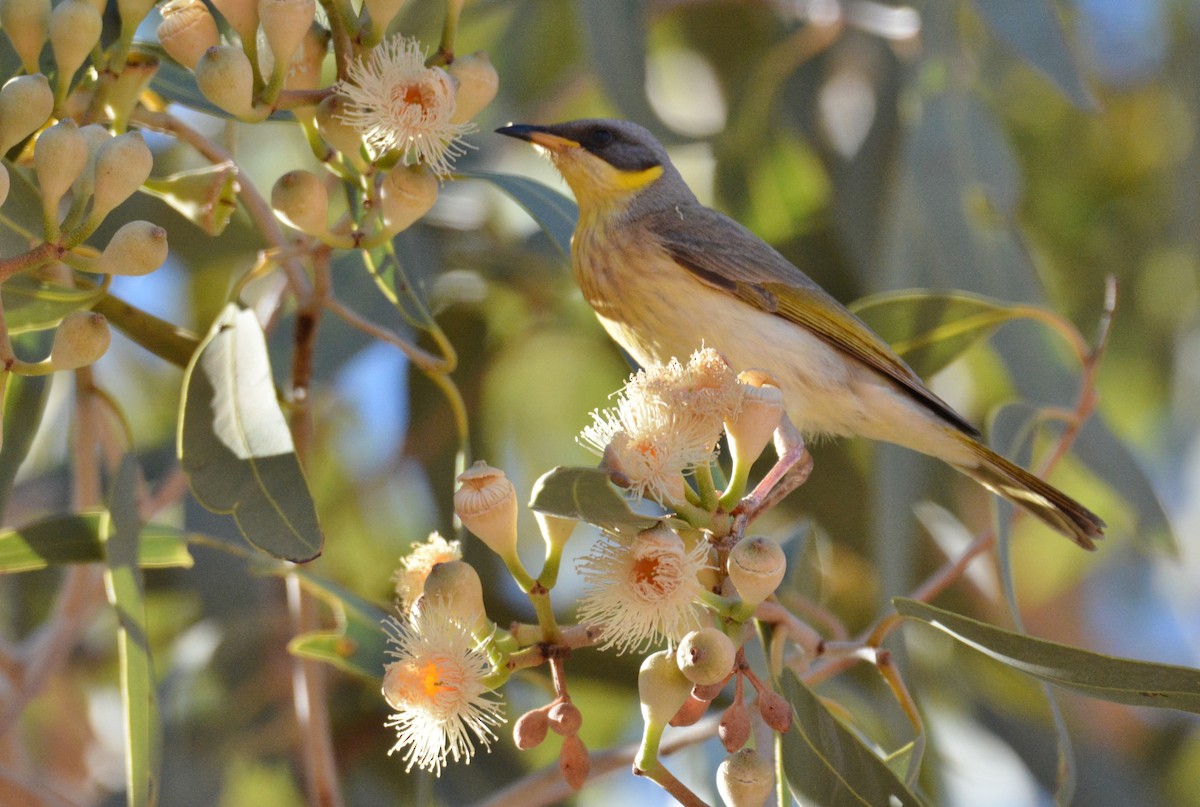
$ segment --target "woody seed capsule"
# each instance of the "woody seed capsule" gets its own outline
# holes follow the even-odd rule
[[[37,130],[50,116],[53,111],[54,101],[53,93],[45,76],[39,73],[13,77],[0,88],[0,155],[4,154],[30,134]]]
[[[86,0],[65,0],[52,11],[49,26],[49,37],[56,64],[63,75],[72,76],[82,66],[99,40],[102,27],[102,15]]]

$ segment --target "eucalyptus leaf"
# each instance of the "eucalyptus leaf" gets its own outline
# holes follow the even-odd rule
[[[237,195],[239,190],[237,165],[231,161],[174,173],[164,177],[151,177],[142,185],[142,191],[163,201],[209,235],[218,236],[224,231],[237,208]]]
[[[570,244],[578,215],[578,208],[573,200],[541,183],[523,177],[480,171],[459,172],[460,177],[480,179],[491,182],[515,200],[537,223],[566,258],[570,259]]]
[[[1086,84],[1080,67],[1069,45],[1061,21],[1051,0],[973,0],[973,5],[990,30],[1030,64],[1053,82],[1068,100],[1079,107],[1091,109],[1096,107],[1095,98]]]
[[[790,729],[782,735],[782,762],[784,774],[792,790],[802,805],[817,807],[862,807],[866,805],[889,805],[899,807],[923,804],[920,800],[882,759],[840,723],[813,692],[790,670],[785,670],[782,682],[783,693],[793,708],[794,716]]]
[[[949,634],[961,642],[1014,669],[1089,696],[1112,702],[1200,713],[1200,670],[1179,666],[1146,662],[1108,656],[1015,633],[948,611],[905,598],[896,598],[892,602],[901,615],[924,622]]]
[[[232,513],[243,536],[253,545],[274,556],[296,562],[310,561],[321,553],[323,538],[312,497],[297,457],[288,427],[276,396],[263,332],[253,312],[229,303],[217,318],[185,372],[177,451],[196,498],[212,512]]]
[[[543,474],[534,484],[529,505],[533,510],[570,519],[581,520],[613,533],[632,535],[653,527],[663,519],[636,513],[632,510],[628,499],[611,481],[606,471],[596,468],[560,467]]]
[[[108,511],[101,509],[51,517],[17,528],[0,531],[0,573],[12,573],[39,570],[55,565],[102,562],[107,558],[101,535],[102,524],[109,518]],[[142,568],[190,568],[194,562],[188,550],[186,534],[169,526],[147,524],[141,528],[138,538],[138,565]]]
[[[35,278],[27,274],[19,274],[5,281],[0,291],[8,332],[13,335],[56,328],[63,318],[75,311],[89,308],[107,292],[103,287],[83,288],[69,288]]]
[[[928,378],[951,363],[975,343],[986,338],[1000,326],[1007,322],[1029,316],[1029,307],[1006,304],[983,296],[959,292],[944,292],[911,290],[870,295],[857,301],[849,307],[886,341],[920,376]]]
[[[156,691],[146,619],[143,575],[139,563],[139,541],[141,525],[136,498],[137,464],[132,455],[127,455],[121,463],[110,493],[109,515],[101,519],[100,535],[106,546],[105,590],[117,616],[120,682],[124,714],[126,747],[125,762],[126,802],[129,807],[148,807],[156,803],[159,784],[159,761],[161,753],[161,728],[158,720]]]
[[[302,584],[308,591],[324,601],[335,614],[337,624],[335,630],[310,632],[293,638],[288,645],[289,651],[298,656],[324,661],[341,670],[376,680],[382,676],[387,659],[385,651],[386,641],[382,623],[388,614],[332,582],[297,569],[285,570],[299,575]]]
[[[2,523],[18,470],[28,454],[43,418],[49,391],[49,376],[23,376],[8,374],[0,385],[0,523]],[[32,350],[43,353],[48,351],[50,343],[49,333],[37,333],[15,338],[12,343],[21,352]]]
[[[648,3],[644,0],[577,0],[577,11],[582,32],[595,73],[605,91],[626,118],[648,125],[665,142],[676,140],[672,132],[656,125],[658,118],[646,95],[647,72],[646,53]]]

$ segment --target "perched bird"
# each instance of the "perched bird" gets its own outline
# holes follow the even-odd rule
[[[764,368],[779,381],[789,418],[804,435],[855,435],[897,444],[941,459],[1090,550],[1105,526],[1096,515],[1051,485],[981,444],[978,430],[929,389],[877,334],[768,244],[734,220],[701,204],[672,164],[663,146],[642,126],[620,120],[581,120],[546,126],[512,124],[496,131],[531,143],[546,153],[570,186],[580,209],[571,247],[575,278],[607,332],[640,363],[663,363],[707,345],[723,353],[735,369]]]

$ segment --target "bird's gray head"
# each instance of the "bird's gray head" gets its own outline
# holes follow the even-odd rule
[[[672,165],[665,149],[647,129],[628,121],[603,119],[585,119],[545,126],[518,124],[501,128],[496,132],[528,141],[547,154],[571,187],[582,209],[599,206],[628,205],[637,197],[649,197],[665,203],[680,203],[694,198]]]

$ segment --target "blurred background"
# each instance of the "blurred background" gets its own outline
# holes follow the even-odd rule
[[[1200,661],[1200,346],[1200,4],[1187,0],[949,1],[896,4],[826,0],[477,0],[465,8],[458,51],[487,50],[501,77],[500,96],[481,116],[460,170],[526,175],[568,194],[548,163],[491,130],[509,122],[547,123],[581,117],[630,117],[655,131],[701,200],[743,221],[844,302],[903,289],[965,290],[1007,302],[1046,305],[1092,340],[1102,316],[1107,277],[1116,278],[1119,302],[1098,380],[1099,408],[1052,479],[1106,519],[1110,537],[1090,556],[1025,520],[1011,531],[1011,583],[1030,634],[1119,656],[1195,667]],[[446,184],[434,213],[398,239],[406,267],[461,356],[455,379],[468,401],[473,455],[504,469],[522,494],[550,467],[596,463],[574,437],[631,371],[578,294],[561,251],[521,207],[488,180],[462,178]],[[241,559],[198,546],[194,569],[147,574],[164,728],[163,805],[301,804],[282,583],[250,574]],[[443,396],[395,351],[326,316],[318,338],[317,446],[308,472],[327,540],[314,572],[386,608],[397,558],[436,528],[450,536],[455,434]],[[790,589],[826,606],[853,632],[864,627],[939,564],[957,536],[991,525],[993,500],[935,464],[901,450],[847,441],[817,445],[812,480],[759,526],[790,549]],[[922,785],[932,804],[977,805],[1052,804],[1057,741],[1042,687],[916,625],[890,639],[929,724],[930,744]],[[1012,457],[1041,457],[1080,393],[1080,366],[1051,329],[1025,318],[1005,323],[927,381]],[[1200,724],[1188,714],[1117,706],[1058,693],[1077,763],[1078,805],[1200,805]],[[106,613],[18,723],[21,740],[82,804],[123,804],[114,622]],[[330,689],[338,760],[347,804],[471,804],[556,759],[557,741],[518,754],[508,738],[436,780],[385,756],[392,743],[377,683],[334,672]],[[145,278],[118,278],[114,293],[160,316],[203,333],[261,244],[241,212],[218,240],[148,198],[129,213],[169,227],[174,265]],[[118,336],[96,373],[133,416],[140,458],[151,482],[172,470],[181,373]],[[638,658],[597,660],[586,650],[567,663],[571,691],[586,717],[581,736],[593,751],[637,741],[641,727],[634,694]],[[10,526],[69,508],[66,444],[69,380],[55,379],[47,419],[6,514]],[[314,161],[295,127],[282,123],[240,128],[236,153],[249,180],[266,190],[282,172]],[[875,676],[849,672],[825,687],[885,749],[902,746],[911,730]],[[0,618],[7,635],[21,638],[48,618],[56,571],[0,577]],[[997,574],[987,565],[937,604],[1011,627]],[[405,329],[354,258],[335,267],[335,294],[366,316]],[[665,794],[621,769],[565,804],[666,803]],[[466,540],[466,554],[486,578],[495,621],[532,618],[488,552]],[[713,740],[667,762],[704,799],[717,800],[711,773],[724,754]],[[437,44],[441,3],[412,0],[391,29]],[[231,520],[189,502],[166,521],[239,544]],[[549,699],[549,680],[538,670],[506,686],[509,720]],[[189,149],[155,137],[156,174],[199,164]],[[292,333],[286,320],[271,337],[277,384],[286,381]],[[540,542],[531,516],[521,523],[529,565],[540,567]],[[567,575],[554,597],[566,617],[576,590]],[[188,113],[194,125],[218,133],[218,122]],[[571,548],[578,554],[590,537],[581,529]]]

